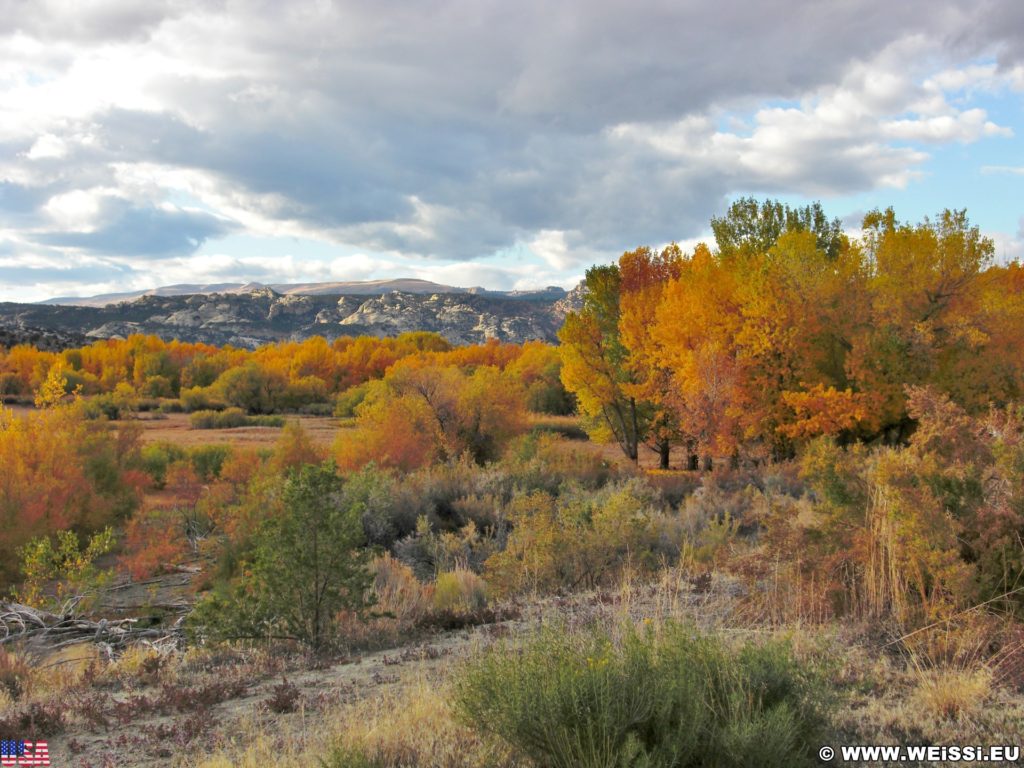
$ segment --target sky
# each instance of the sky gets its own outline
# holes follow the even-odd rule
[[[866,211],[892,205],[901,220],[918,221],[945,208],[961,208],[996,244],[1000,260],[1024,257],[1024,4],[1015,0],[834,0],[822,2],[787,0],[562,0],[378,0],[371,2],[208,0],[0,0],[0,300],[19,301],[142,289],[177,283],[250,282],[275,283],[417,277],[454,285],[505,289],[576,284],[587,268],[641,245],[711,241],[709,222],[739,196],[774,197],[795,205],[816,200],[853,231]]]

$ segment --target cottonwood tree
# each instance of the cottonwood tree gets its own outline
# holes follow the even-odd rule
[[[585,277],[586,294],[581,311],[569,313],[559,334],[562,363],[561,377],[566,389],[575,395],[579,407],[590,422],[590,432],[595,439],[616,442],[629,460],[638,461],[638,449],[647,434],[652,414],[650,404],[639,400],[629,387],[638,384],[629,360],[630,352],[620,337],[620,308],[621,274],[617,265],[591,267]]]

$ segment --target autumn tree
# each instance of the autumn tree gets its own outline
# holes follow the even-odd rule
[[[106,424],[84,419],[72,405],[59,405],[19,416],[0,408],[0,582],[15,578],[17,568],[16,549],[31,539],[55,534],[58,530],[70,530],[83,537],[123,520],[137,507],[145,477],[133,468],[138,456],[138,434],[129,430],[123,435],[108,428]]]
[[[354,433],[340,432],[336,444],[336,455],[340,466],[347,468],[361,467],[372,460],[380,465],[408,470],[435,461],[451,461],[467,453],[477,464],[496,459],[509,439],[524,428],[523,392],[514,380],[490,366],[480,366],[469,375],[452,366],[441,367],[420,362],[395,367],[379,385],[371,388],[364,401],[357,409],[357,427]]]
[[[620,320],[621,272],[617,265],[591,267],[587,272],[585,280],[586,294],[581,311],[569,313],[559,334],[562,363],[561,377],[566,389],[573,393],[584,416],[588,419],[591,435],[601,441],[615,441],[629,460],[638,461],[640,444],[646,437],[652,413],[650,407],[628,391],[635,382],[629,360],[629,350],[620,337]]]
[[[624,254],[619,258],[620,284],[620,308],[619,329],[622,342],[628,351],[629,382],[623,384],[623,392],[648,406],[650,414],[645,441],[658,453],[661,469],[669,469],[671,446],[683,440],[678,418],[672,406],[671,371],[659,363],[655,341],[651,333],[665,286],[681,274],[683,258],[681,249],[674,243],[657,253],[645,246]]]

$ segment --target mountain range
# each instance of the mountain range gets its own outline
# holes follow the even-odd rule
[[[152,334],[162,338],[251,348],[276,341],[301,340],[317,334],[329,339],[341,336],[392,336],[411,331],[435,331],[456,344],[479,343],[491,338],[518,343],[534,339],[553,342],[566,314],[583,303],[580,286],[568,292],[556,286],[534,291],[492,291],[481,288],[461,288],[414,279],[401,280],[268,285],[234,283],[166,286],[142,292],[82,297],[62,297],[35,304],[0,303],[0,346],[29,342],[41,347],[57,349],[106,338],[123,338],[135,333]]]

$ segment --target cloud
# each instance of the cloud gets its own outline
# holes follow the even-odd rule
[[[935,146],[1007,139],[1013,131],[974,99],[1024,85],[1020,14],[1001,2],[850,0],[841,4],[806,4],[785,0],[667,3],[660,0],[501,4],[451,0],[428,4],[399,0],[380,6],[307,0],[292,3],[98,0],[94,2],[0,0],[0,225],[35,246],[118,260],[161,282],[179,273],[179,259],[214,251],[224,234],[317,240],[372,259],[274,266],[239,257],[217,268],[281,274],[382,274],[385,269],[448,270],[461,261],[466,278],[492,278],[509,285],[536,275],[564,281],[590,259],[648,243],[698,235],[731,194],[751,192],[805,196],[842,195],[910,185],[926,172]],[[534,254],[530,268],[497,259],[522,250]]]
[[[91,196],[85,192],[73,192],[51,199],[48,209],[60,223],[81,226],[77,231],[54,231],[35,236],[34,240],[44,245],[74,249],[110,256],[163,257],[194,253],[209,238],[225,235],[234,228],[230,222],[201,211],[192,211],[168,206],[162,207],[151,206],[137,207],[120,198]],[[100,222],[93,226],[85,225],[94,219]]]
[[[1018,228],[1015,235],[1002,232],[990,233],[989,235],[994,241],[996,248],[996,259],[999,263],[1020,262],[1024,261],[1024,215],[1018,220]]]
[[[1024,175],[1024,166],[990,165],[985,165],[980,169],[983,174],[999,174]]]

